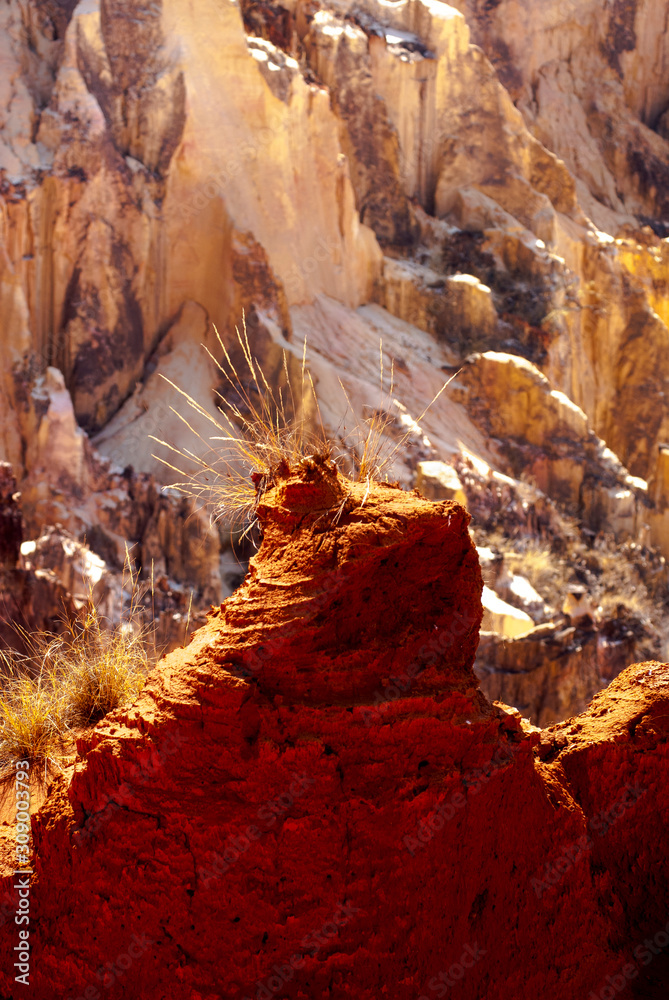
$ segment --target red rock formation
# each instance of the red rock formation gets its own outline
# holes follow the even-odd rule
[[[203,1000],[273,997],[417,1000],[452,993],[467,1000],[586,997],[635,959],[633,946],[667,923],[661,895],[649,903],[650,886],[666,891],[666,798],[669,667],[649,663],[627,670],[583,717],[542,733],[524,731],[518,717],[488,703],[477,689],[472,668],[481,613],[481,577],[464,510],[452,501],[433,504],[389,486],[348,486],[324,461],[306,462],[300,476],[285,476],[257,504],[265,540],[244,584],[196,634],[189,646],[160,662],[137,704],[109,717],[79,743],[80,758],[70,782],[60,777],[33,823],[35,858],[31,898],[31,997]],[[3,927],[0,990],[23,997],[8,971],[17,929]]]

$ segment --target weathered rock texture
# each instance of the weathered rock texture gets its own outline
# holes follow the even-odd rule
[[[477,655],[477,673],[482,689],[491,700],[498,700],[514,706],[535,725],[544,727],[582,711],[604,685],[598,657],[598,634],[594,631],[581,631],[562,625],[542,625],[515,639],[489,633],[482,636]],[[621,659],[620,670],[630,662],[628,656]]]
[[[505,0],[493,6],[466,2],[455,5],[466,11],[475,40],[483,47],[535,135],[563,160],[603,207],[663,218],[667,210],[661,183],[667,156],[665,114],[669,100],[666,73],[669,51],[665,25],[666,7],[656,0],[630,0],[605,6],[585,0],[563,10],[548,10],[525,0]]]
[[[522,623],[501,621],[485,612],[476,660],[475,670],[483,691],[491,701],[498,700],[515,707],[533,724],[544,727],[584,711],[596,693],[605,687],[639,656],[638,648],[646,637],[645,625],[621,604],[613,616],[573,624],[567,617],[533,626],[532,618],[523,629]]]
[[[109,717],[79,743],[80,756],[70,781],[59,777],[34,821],[32,997],[51,998],[55,981],[64,996],[84,996],[95,988],[112,998],[193,1000],[265,996],[279,991],[288,998],[393,996],[402,1000],[430,994],[440,975],[469,966],[458,987],[463,997],[513,1000],[540,991],[548,1000],[587,995],[632,959],[634,944],[665,925],[669,668],[654,662],[631,668],[580,719],[541,734],[480,695],[472,670],[481,610],[481,577],[464,510],[452,502],[432,503],[389,486],[349,486],[325,461],[309,462],[262,497],[257,509],[266,533],[245,583],[194,637],[190,646],[160,662],[135,706]],[[1,988],[16,997],[8,972],[13,927],[3,930]]]
[[[42,630],[59,631],[66,626],[68,618],[76,615],[76,607],[69,590],[53,573],[45,571],[43,567],[21,565],[21,550],[24,527],[19,494],[16,489],[16,480],[9,463],[0,463],[0,649],[15,649],[21,652],[26,652],[23,636]]]
[[[283,375],[281,349],[288,352],[288,379],[297,386],[306,336],[325,425],[336,438],[344,425],[376,413],[390,413],[387,438],[400,443],[389,474],[411,488],[420,463],[473,460],[493,477],[489,505],[503,508],[505,487],[495,474],[525,480],[542,492],[525,517],[541,527],[552,502],[571,514],[586,531],[669,552],[668,417],[669,311],[666,187],[668,157],[667,0],[619,0],[607,6],[584,0],[560,10],[526,0],[445,3],[371,0],[224,0],[137,2],[7,0],[0,15],[0,455],[14,467],[29,539],[56,522],[118,570],[128,545],[136,567],[195,593],[201,608],[222,598],[221,536],[188,504],[158,491],[179,476],[160,463],[155,439],[216,457],[205,416],[216,416],[216,373],[201,345],[218,352],[214,324],[229,346],[244,312],[250,341],[274,386]],[[184,401],[161,377],[173,380],[197,399],[205,415],[183,424]],[[479,353],[427,415],[423,407],[473,352]],[[179,595],[164,612],[183,613]],[[379,385],[379,339],[386,373]]]
[[[301,309],[334,300],[349,314],[372,301],[453,347],[456,361],[472,348],[510,351],[528,357],[583,413],[588,426],[653,493],[657,449],[669,436],[664,396],[669,340],[663,215],[667,146],[666,33],[647,28],[665,22],[663,0],[613,4],[602,18],[593,0],[558,14],[515,0],[495,4],[365,3],[200,3],[196,12],[180,0],[125,6],[111,2],[44,4],[9,1],[1,14],[0,230],[3,450],[20,480],[41,475],[41,451],[68,396],[80,439],[54,453],[54,468],[66,465],[75,484],[82,459],[82,431],[98,434],[98,447],[121,465],[157,473],[147,436],[163,429],[175,443],[184,437],[156,371],[178,368],[205,408],[212,406],[210,373],[198,343],[212,344],[211,322],[227,337],[245,309],[254,339],[297,337]],[[669,522],[658,505],[642,518],[656,543],[669,552]],[[415,415],[424,402],[404,386],[402,403]],[[358,333],[370,347],[378,342],[373,325],[363,322]],[[34,500],[24,491],[28,521]]]
[[[23,536],[23,521],[19,501],[20,497],[16,488],[16,481],[11,466],[7,463],[0,463],[0,566],[14,568],[18,562]]]
[[[81,607],[91,600],[103,617],[113,623],[119,621],[123,602],[121,589],[115,577],[101,558],[62,529],[50,528],[38,539],[24,543],[21,547],[21,567],[27,569],[47,571],[52,574]]]
[[[637,537],[646,516],[648,501],[645,482],[631,476],[614,455],[589,427],[586,414],[563,393],[553,388],[547,378],[528,360],[510,355],[487,352],[468,359],[454,393],[465,402],[474,422],[482,427],[497,446],[500,464],[515,477],[526,476],[567,511],[581,514],[584,525],[598,532],[604,525],[615,534],[626,537]]]

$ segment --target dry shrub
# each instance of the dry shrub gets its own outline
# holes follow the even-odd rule
[[[615,590],[609,590],[601,597],[600,604],[604,618],[612,618],[618,616],[621,608],[630,615],[637,619],[642,623],[650,624],[655,616],[656,608],[648,597],[644,587],[635,588],[633,592],[629,591],[621,593]]]
[[[172,411],[205,447],[206,458],[189,449],[180,449],[152,435],[153,440],[187,462],[195,464],[195,472],[188,473],[159,456],[152,456],[185,478],[169,486],[199,500],[210,509],[213,520],[225,520],[232,524],[246,523],[245,536],[256,523],[255,510],[259,497],[281,480],[303,468],[314,457],[335,462],[344,481],[370,483],[381,479],[395,456],[412,432],[408,430],[398,442],[388,441],[385,432],[394,419],[388,407],[377,408],[363,427],[358,421],[338,448],[324,430],[313,380],[306,366],[306,340],[303,349],[299,390],[295,392],[289,374],[287,355],[283,352],[284,389],[273,390],[251,349],[245,324],[242,332],[236,331],[244,362],[242,372],[237,370],[218,332],[214,327],[223,358],[220,363],[205,346],[231,395],[216,393],[220,419],[215,418],[198,401],[164,376],[166,382],[184,398],[189,408],[212,425],[218,432],[206,440],[174,406]],[[421,419],[456,375],[452,375],[416,420]],[[382,343],[380,349],[380,384],[383,391],[384,376]],[[388,397],[392,399],[393,373],[391,365]],[[342,385],[347,406],[353,409]],[[342,469],[345,465],[349,471],[345,476]]]
[[[185,494],[202,500],[212,511],[213,520],[225,519],[233,523],[253,520],[252,515],[259,491],[272,487],[283,472],[294,470],[309,453],[330,458],[331,448],[324,431],[313,433],[307,423],[306,408],[306,382],[313,396],[313,384],[306,370],[306,358],[303,354],[301,390],[299,400],[295,397],[288,371],[287,357],[284,351],[283,362],[289,400],[282,390],[273,391],[257,361],[252,355],[245,326],[243,334],[237,333],[247,371],[240,376],[217,330],[216,334],[225,362],[218,362],[206,347],[207,352],[222,376],[231,396],[216,392],[220,419],[216,419],[199,402],[164,376],[165,381],[182,396],[193,411],[212,425],[217,432],[207,440],[190,424],[184,415],[172,407],[172,410],[205,447],[206,459],[188,449],[180,450],[169,443],[152,436],[152,439],[183,459],[196,463],[196,473],[188,474],[159,456],[154,456],[169,468],[187,478],[170,485]]]
[[[105,628],[96,609],[92,607],[81,629],[73,630],[64,638],[52,640],[51,651],[65,703],[65,719],[68,727],[84,727],[96,722],[115,709],[129,703],[141,693],[149,663],[146,640],[141,630],[137,634],[131,623],[125,622],[111,630]]]
[[[45,661],[37,674],[30,673],[28,662],[9,653],[2,653],[0,682],[2,686],[0,693],[0,783],[13,778],[15,761],[28,760],[37,778],[44,777],[59,766],[67,747],[67,737],[64,716],[63,694],[52,667]]]
[[[67,622],[63,636],[44,631],[33,635],[16,626],[29,653],[22,656],[10,650],[0,654],[0,782],[12,777],[15,760],[29,760],[35,776],[44,781],[72,755],[74,742],[73,731],[94,724],[110,712],[131,702],[141,691],[151,660],[148,630],[139,626],[139,589],[137,579],[133,577],[130,609],[125,621],[113,628],[108,628],[91,600],[84,619]]]
[[[568,582],[568,566],[553,553],[549,546],[533,540],[521,548],[505,553],[505,560],[510,572],[526,577],[537,592],[543,597],[548,597],[555,601],[556,595],[562,594]]]

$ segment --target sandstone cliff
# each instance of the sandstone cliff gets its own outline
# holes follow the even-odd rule
[[[4,10],[0,63],[5,91],[0,131],[3,364],[4,455],[20,478],[40,478],[48,449],[52,491],[107,490],[105,483],[82,484],[83,430],[117,463],[166,478],[146,437],[157,430],[177,439],[183,432],[153,374],[178,369],[207,406],[213,377],[198,343],[211,343],[211,322],[227,336],[246,309],[256,342],[300,339],[319,311],[329,331],[327,361],[344,325],[354,328],[358,355],[392,327],[403,337],[410,371],[422,356],[411,323],[432,335],[432,365],[448,345],[452,364],[473,348],[520,353],[584,414],[580,437],[596,434],[634,476],[648,484],[648,509],[637,527],[668,552],[666,506],[656,449],[669,437],[664,394],[668,333],[662,238],[665,86],[661,83],[667,44],[644,26],[662,21],[660,0],[614,6],[603,19],[592,1],[557,16],[518,2],[452,7],[407,0],[397,4],[200,4],[196,15],[178,0],[133,5],[132,15],[117,3],[21,4],[12,0]],[[424,385],[401,386],[400,399],[415,416]],[[572,501],[580,511],[587,502],[571,475]],[[443,446],[459,447],[441,415]],[[488,383],[479,389],[497,399],[501,390]],[[368,313],[373,300],[386,312]]]
[[[406,487],[415,486],[421,462],[470,463],[468,502],[479,544],[488,544],[490,506],[506,542],[549,537],[551,557],[576,559],[571,571],[601,599],[603,566],[619,551],[626,567],[615,585],[656,638],[651,654],[661,656],[669,549],[667,370],[669,363],[666,215],[667,112],[665,4],[659,0],[601,3],[583,0],[559,10],[525,0],[447,3],[328,0],[158,2],[8,0],[0,14],[0,457],[13,464],[29,542],[57,523],[119,574],[127,548],[141,573],[166,580],[165,613],[182,614],[191,591],[200,610],[226,597],[236,583],[227,531],[163,488],[174,476],[157,460],[154,437],[200,452],[210,450],[205,414],[216,415],[217,375],[201,345],[215,351],[214,323],[229,346],[244,312],[253,348],[274,384],[287,351],[290,378],[298,369],[306,336],[325,427],[336,437],[345,423],[389,412],[388,437],[403,441],[389,474]],[[552,504],[601,559],[539,530]],[[182,403],[161,375],[197,397],[205,412],[194,437],[175,412]],[[610,680],[615,656],[568,702],[563,712],[578,711],[597,684]],[[562,703],[558,693],[537,688],[524,704]],[[419,420],[426,404],[461,366],[452,388]],[[539,596],[559,610],[567,580]],[[386,376],[379,386],[378,345],[381,338]]]

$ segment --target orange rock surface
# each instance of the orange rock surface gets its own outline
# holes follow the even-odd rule
[[[11,967],[17,929],[10,919],[2,927],[0,991],[5,997],[168,1000],[355,998],[502,1000],[607,997],[608,981],[651,985],[665,954],[655,940],[667,924],[669,666],[650,662],[627,669],[580,717],[540,732],[482,696],[472,671],[481,613],[481,576],[464,509],[453,502],[432,503],[388,485],[350,485],[323,460],[306,461],[299,475],[286,475],[258,501],[264,541],[244,584],[194,636],[189,646],[161,660],[137,704],[108,718],[79,742],[80,757],[70,782],[59,777],[33,823],[35,856],[30,898],[31,987],[14,984]],[[12,877],[6,876],[0,894],[11,894]],[[647,937],[658,954],[642,950]]]

